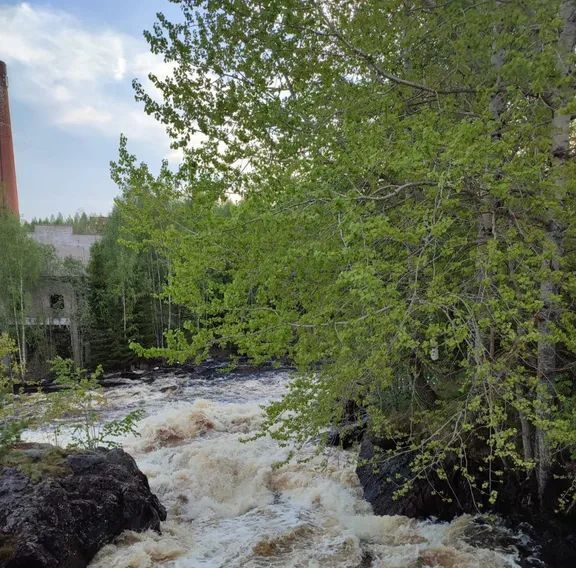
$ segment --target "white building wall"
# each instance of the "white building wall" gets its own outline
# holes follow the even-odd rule
[[[46,245],[50,245],[54,247],[57,257],[63,259],[69,257],[81,261],[84,265],[88,264],[90,257],[90,249],[93,244],[101,239],[101,235],[84,235],[74,234],[72,226],[64,225],[36,225],[31,236],[36,242]]]

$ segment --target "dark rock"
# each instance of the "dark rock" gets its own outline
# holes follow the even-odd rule
[[[44,392],[49,393],[61,391],[67,388],[54,382],[53,378],[46,378],[39,382],[23,383],[14,383],[14,393],[23,393],[27,394],[39,392]]]
[[[99,383],[102,387],[107,388],[115,387],[130,386],[136,383],[141,382],[141,379],[134,379],[128,378],[118,377],[116,378],[108,378],[99,380]]]
[[[372,504],[374,512],[381,515],[402,515],[414,518],[432,518],[447,520],[461,514],[496,513],[503,521],[503,526],[514,529],[521,526],[532,542],[532,549],[537,550],[546,566],[557,567],[576,566],[576,514],[562,515],[555,513],[554,508],[557,498],[566,487],[566,481],[556,474],[548,487],[544,500],[545,506],[540,508],[534,476],[507,468],[500,464],[505,472],[496,488],[498,492],[498,498],[495,504],[489,504],[488,495],[472,488],[456,464],[456,459],[448,457],[442,464],[447,479],[442,479],[433,471],[427,473],[421,478],[413,479],[414,475],[411,465],[414,455],[411,451],[396,452],[392,442],[365,435],[360,446],[359,461],[356,471],[364,492],[364,497]],[[484,462],[468,455],[468,469],[476,477],[477,485],[481,485],[487,474]],[[413,480],[410,489],[405,495],[398,497],[395,492],[408,480]],[[538,558],[532,563],[524,562],[521,566],[537,566]],[[488,535],[505,534],[497,531],[490,532],[486,529],[483,534]]]
[[[404,497],[397,499],[395,495],[400,486],[413,477],[410,465],[414,457],[413,453],[401,453],[392,457],[385,456],[384,452],[391,448],[385,448],[375,443],[374,439],[366,435],[361,442],[359,457],[359,465],[356,471],[364,491],[364,497],[371,503],[375,513],[382,515],[403,515],[414,518],[434,517],[445,520],[450,519],[458,513],[458,503],[444,503],[441,496],[432,492],[429,477],[414,481],[410,490]]]
[[[467,524],[460,538],[472,546],[497,551],[508,556],[515,556],[521,568],[545,568],[547,564],[541,559],[542,553],[541,546],[536,542],[531,533],[531,528],[524,525],[509,527],[500,517],[492,515],[474,517],[471,522]]]
[[[338,446],[347,449],[351,447],[362,439],[366,429],[367,421],[362,421],[358,422],[353,422],[331,427],[327,433],[326,444],[329,446]]]
[[[326,442],[327,446],[339,446],[345,449],[350,448],[353,444],[362,440],[368,424],[368,419],[365,410],[354,401],[348,400],[343,405],[343,418],[335,425],[331,426],[327,433]]]
[[[20,466],[0,467],[0,568],[84,568],[102,546],[110,542],[124,530],[142,531],[147,529],[160,530],[160,522],[166,518],[166,511],[150,490],[146,476],[139,470],[133,458],[120,449],[85,451],[67,454],[45,445],[30,445],[15,451],[24,453],[13,459]],[[62,461],[56,475],[42,475],[36,483],[30,469],[43,467],[43,458],[37,454],[43,451],[51,456],[51,467],[58,451]]]
[[[132,380],[139,380],[144,373],[141,371],[123,370],[121,371],[106,373],[103,376],[103,380],[125,379]]]

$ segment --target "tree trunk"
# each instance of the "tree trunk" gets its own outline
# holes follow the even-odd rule
[[[152,257],[152,253],[149,253],[147,257],[147,264],[146,262],[149,277],[150,287],[149,298],[150,302],[152,319],[153,319],[154,336],[156,344],[156,347],[161,347],[159,337],[160,337],[158,320],[157,305],[156,301],[155,294],[154,274],[152,264],[153,260]]]
[[[20,278],[20,286],[19,290],[20,296],[20,311],[21,327],[22,349],[22,358],[21,363],[22,367],[21,370],[22,380],[24,380],[25,373],[27,362],[26,335],[26,318],[24,302],[23,277],[21,271]]]
[[[478,320],[487,315],[485,305],[488,298],[492,293],[487,282],[489,278],[486,249],[489,241],[496,238],[496,224],[494,203],[488,190],[480,187],[478,190],[479,194],[479,212],[477,220],[477,230],[476,245],[477,249],[476,272],[476,280],[478,288],[476,299],[479,316],[472,326],[473,334],[474,363],[478,368],[485,362],[487,358],[491,359],[494,355],[494,343],[495,337],[494,330],[490,329],[488,333],[481,331]],[[500,23],[494,26],[493,31],[494,41],[491,62],[495,72],[494,88],[489,105],[489,111],[496,125],[491,135],[493,145],[497,145],[502,136],[502,114],[505,108],[505,88],[500,74],[505,58],[505,51],[497,46],[497,39],[503,30]],[[496,10],[501,10],[501,1],[496,1]]]
[[[549,197],[553,204],[548,211],[545,221],[544,258],[542,265],[543,278],[540,287],[540,298],[543,305],[538,317],[538,328],[539,332],[537,374],[539,381],[539,397],[542,401],[538,408],[543,408],[541,419],[545,422],[548,416],[548,410],[553,393],[556,370],[556,344],[552,333],[554,325],[558,320],[560,310],[556,299],[558,291],[553,275],[558,270],[563,252],[562,241],[563,230],[559,218],[562,206],[565,182],[563,167],[570,158],[570,131],[571,117],[566,108],[567,103],[574,97],[574,90],[571,84],[561,84],[554,94],[554,114],[552,124],[552,162],[554,169],[556,193]],[[559,17],[562,23],[557,48],[557,64],[562,80],[572,75],[574,68],[572,60],[576,43],[576,0],[563,0],[560,6]],[[540,502],[543,504],[545,490],[551,475],[552,461],[552,453],[545,429],[539,426],[535,433],[535,456],[537,460],[537,477]]]
[[[158,305],[160,322],[160,334],[159,339],[160,347],[165,348],[164,341],[165,321],[164,317],[163,302],[160,294],[161,290],[161,284],[162,280],[161,278],[159,258],[157,253],[155,253],[155,262],[156,268],[157,282],[154,287],[156,296],[158,301]]]
[[[124,340],[126,340],[127,331],[126,312],[126,299],[125,284],[123,280],[122,287],[122,297],[123,319],[123,332]]]
[[[519,415],[521,427],[522,442],[523,452],[523,457],[525,461],[530,462],[534,458],[533,439],[533,429],[532,425],[524,413],[520,412]]]
[[[421,369],[419,369],[414,371],[414,388],[418,403],[422,409],[427,410],[434,408],[435,403],[438,398],[437,394],[429,383],[425,378]]]
[[[14,323],[16,334],[16,339],[18,351],[18,357],[20,365],[19,366],[20,371],[19,372],[21,379],[21,373],[23,357],[22,345],[20,327],[18,316],[16,300],[14,296],[12,299],[12,304],[14,319]]]

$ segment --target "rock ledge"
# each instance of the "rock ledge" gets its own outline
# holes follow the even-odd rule
[[[521,567],[547,566],[558,568],[573,568],[576,564],[576,511],[563,515],[558,514],[552,509],[558,497],[566,487],[566,481],[559,477],[551,482],[545,495],[546,508],[539,507],[534,476],[529,477],[516,471],[507,471],[498,486],[499,497],[495,505],[490,504],[486,495],[474,490],[458,470],[454,470],[453,463],[448,459],[442,464],[448,477],[440,479],[434,472],[430,472],[424,477],[415,479],[409,492],[397,499],[395,493],[400,484],[414,477],[410,465],[414,456],[409,453],[401,453],[384,458],[385,452],[394,449],[394,444],[388,440],[376,439],[365,433],[360,446],[359,461],[356,471],[366,499],[371,504],[376,515],[402,515],[414,518],[433,518],[447,521],[461,514],[496,513],[504,526],[512,530],[515,535],[520,531],[529,538],[531,548],[524,557],[519,549]],[[482,482],[481,463],[469,458],[468,464],[478,481]],[[448,501],[440,497],[439,491],[450,497]],[[477,517],[477,524],[486,524],[482,517]],[[498,543],[494,542],[487,547],[496,548]]]
[[[160,531],[160,522],[166,519],[166,511],[150,490],[147,478],[138,468],[133,458],[122,450],[101,448],[92,451],[66,452],[45,444],[20,444],[0,463],[0,568],[84,568],[102,546],[110,542],[126,529],[141,531],[148,529]]]

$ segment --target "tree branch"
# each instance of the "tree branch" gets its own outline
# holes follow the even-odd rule
[[[438,95],[446,95],[462,93],[476,93],[474,89],[467,88],[441,89],[427,86],[416,82],[401,78],[386,71],[378,64],[373,56],[353,44],[338,31],[321,9],[319,9],[319,13],[330,31],[330,35],[334,37],[368,64],[373,71],[382,79],[404,86]],[[319,35],[327,35],[320,32],[315,32]]]

